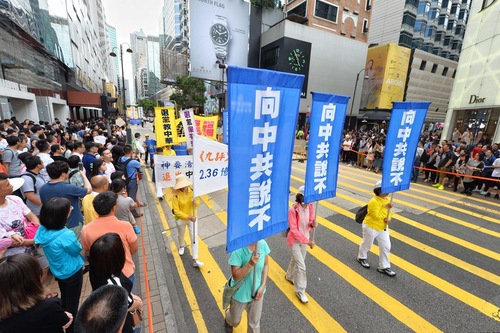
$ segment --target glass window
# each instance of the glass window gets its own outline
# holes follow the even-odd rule
[[[443,14],[445,15],[440,15],[438,20],[438,24],[442,26],[447,26],[448,22],[448,18],[449,19],[447,14]]]
[[[307,2],[304,2],[299,5],[295,7],[289,11],[288,10],[287,15],[294,14],[305,17],[306,15],[306,10]]]
[[[436,27],[432,26],[430,26],[426,28],[425,33],[425,37],[432,37],[430,38],[434,37],[434,35],[436,31]]]
[[[412,36],[412,35],[405,31],[404,31],[402,32],[401,32],[399,40],[399,45],[410,47],[411,47],[412,41],[413,41]]]
[[[448,46],[450,45],[452,41],[452,37],[448,36],[444,38],[444,42],[443,44],[444,46]]]
[[[420,2],[418,6],[418,14],[420,15],[424,15],[429,12],[430,7],[430,3],[428,2]]]
[[[408,12],[405,12],[403,18],[402,23],[405,24],[409,25],[413,27],[415,26],[416,21],[416,17],[415,15]]]
[[[425,31],[427,23],[423,20],[417,20],[415,24],[414,31],[416,32]]]
[[[316,0],[315,12],[315,16],[318,17],[331,21],[335,23],[337,22],[338,7],[318,0]]]
[[[452,48],[454,50],[459,50],[461,45],[460,41],[453,41],[451,49]]]
[[[266,51],[262,56],[262,62],[263,68],[269,68],[278,64],[279,56],[279,46],[278,46]]]
[[[463,20],[466,21],[467,19],[467,10],[465,9],[461,9],[459,13],[459,14],[458,18]]]
[[[425,69],[427,62],[428,61],[422,60],[421,64],[420,65],[420,70],[425,70]]]
[[[456,27],[455,31],[455,35],[461,35],[463,31],[463,27],[461,26],[457,27]]]
[[[459,4],[452,4],[451,11],[450,9],[450,14],[455,15],[453,14],[457,14],[459,6]]]
[[[442,76],[447,76],[448,72],[448,67],[444,67],[442,74]]]
[[[440,42],[443,38],[444,34],[444,32],[437,32],[435,35],[435,40],[436,42]]]
[[[436,8],[434,8],[429,11],[429,19],[435,19],[439,16],[440,10]]]
[[[406,0],[405,3],[413,6],[416,7],[418,6],[419,0]]]
[[[448,22],[447,29],[449,31],[453,31],[455,29],[456,25],[457,24],[455,20],[452,20]]]
[[[437,64],[433,64],[431,71],[432,73],[436,73],[438,66]]]

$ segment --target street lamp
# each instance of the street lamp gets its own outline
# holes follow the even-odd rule
[[[365,68],[363,68],[357,73],[354,90],[353,97],[351,104],[349,119],[348,126],[349,131],[351,128],[351,123],[353,108],[355,100],[356,92],[358,84],[360,73],[361,75],[361,72],[365,71]],[[369,79],[369,77],[365,75],[364,78],[365,79]]]
[[[130,53],[134,53],[133,52],[128,43],[122,43],[119,48],[120,56],[121,67],[122,79],[122,90],[123,114],[125,120],[126,118],[126,106],[125,85],[124,72],[123,57],[123,45],[127,44],[128,48],[127,47],[126,52]],[[113,51],[118,48],[117,47],[113,47],[112,51],[109,55],[116,58],[117,54]]]

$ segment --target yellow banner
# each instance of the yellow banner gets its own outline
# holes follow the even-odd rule
[[[216,140],[218,120],[218,116],[210,116],[208,117],[198,116],[194,116],[195,121],[197,134],[211,139]]]
[[[179,143],[179,140],[177,132],[177,125],[175,117],[175,111],[174,107],[155,107],[155,134],[158,147],[163,147],[167,145],[175,145]]]

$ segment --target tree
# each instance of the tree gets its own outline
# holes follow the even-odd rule
[[[154,111],[154,107],[156,106],[154,101],[146,98],[139,100],[137,104],[138,107],[142,107],[143,109],[143,111]]]
[[[277,7],[277,2],[273,0],[251,0],[251,4],[256,6],[260,8],[268,8],[272,9]]]
[[[170,96],[170,100],[174,101],[180,109],[188,108],[195,106],[203,106],[206,100],[204,94],[206,90],[203,80],[190,77],[186,75],[178,76],[174,85],[176,91]]]

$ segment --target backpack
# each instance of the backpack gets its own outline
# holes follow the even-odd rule
[[[362,206],[364,207],[359,208],[355,215],[355,221],[360,224],[362,224],[368,212],[368,205]]]
[[[128,184],[130,180],[128,175],[127,168],[126,168],[129,162],[130,163],[132,160],[132,158],[130,158],[124,162],[121,162],[121,156],[116,163],[115,166],[115,171],[121,171],[124,173],[126,180],[125,179],[126,184]]]
[[[76,174],[80,172],[79,170],[74,170],[69,174],[68,179],[68,183],[72,177]]]

